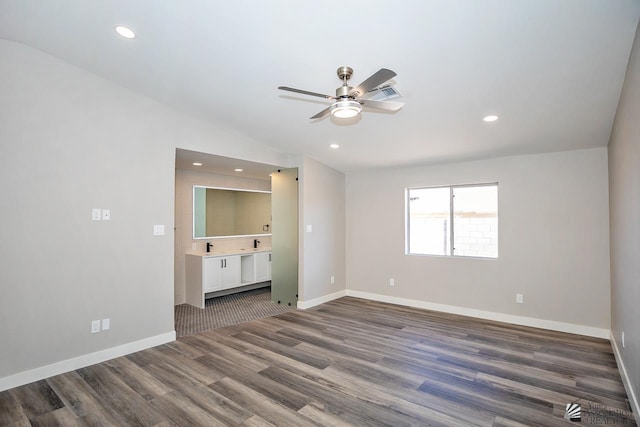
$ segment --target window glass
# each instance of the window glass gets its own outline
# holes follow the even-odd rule
[[[446,255],[450,252],[449,248],[450,240],[450,188],[422,188],[409,190],[410,234],[409,242],[410,242],[409,252],[419,254]]]
[[[453,255],[479,257],[497,257],[498,253],[497,185],[489,186],[453,187],[453,220],[454,226]]]
[[[414,254],[479,257],[498,258],[498,223],[497,184],[480,185],[422,188],[412,188],[407,190],[407,253]]]

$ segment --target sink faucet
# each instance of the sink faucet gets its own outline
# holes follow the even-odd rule
[[[206,245],[206,252],[209,253],[211,249],[212,247],[213,249],[213,244],[209,242],[207,242]]]
[[[260,242],[259,240],[255,239],[254,238],[254,243],[253,245],[254,249],[258,247],[258,245]]]

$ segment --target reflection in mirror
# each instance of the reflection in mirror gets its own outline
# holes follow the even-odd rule
[[[271,234],[271,193],[266,191],[215,188],[199,186],[193,186],[193,221],[194,239],[221,237],[267,235]]]

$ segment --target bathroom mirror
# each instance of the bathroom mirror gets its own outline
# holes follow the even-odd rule
[[[194,239],[271,235],[271,193],[267,191],[250,190],[193,186],[193,233]]]

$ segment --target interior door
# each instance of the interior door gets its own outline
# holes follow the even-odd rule
[[[272,238],[271,287],[272,301],[277,303],[290,305],[295,307],[298,297],[298,168],[282,169],[272,173]]]

